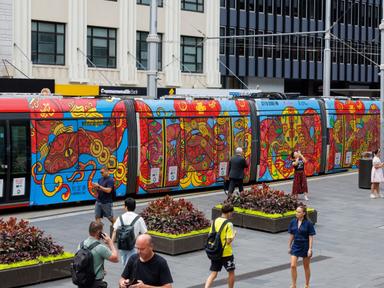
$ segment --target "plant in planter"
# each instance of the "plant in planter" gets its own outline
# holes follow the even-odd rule
[[[229,202],[234,206],[235,214],[233,221],[234,225],[240,226],[272,232],[277,232],[287,230],[289,222],[295,215],[295,210],[298,206],[304,204],[293,197],[284,193],[283,191],[271,189],[266,183],[257,185],[253,185],[250,190],[244,191],[238,195],[232,195],[229,199],[225,200]],[[312,208],[307,209],[310,218],[313,222],[317,222],[317,212]],[[216,218],[219,214],[219,210],[222,205],[220,204],[213,209],[212,218]]]
[[[11,287],[19,285],[25,285],[48,280],[66,277],[70,276],[69,265],[69,261],[73,258],[73,254],[64,252],[63,247],[53,243],[52,238],[43,234],[45,233],[36,227],[29,225],[29,221],[21,220],[18,222],[16,218],[11,218],[8,220],[0,219],[0,273],[6,281],[1,283],[6,287]],[[49,273],[49,271],[43,275],[36,272],[43,269],[46,270],[49,264],[53,264],[51,269],[55,269],[54,273]],[[12,277],[16,273],[23,273],[23,277]]]
[[[141,214],[148,228],[148,233],[152,235],[155,243],[155,250],[173,255],[201,249],[204,248],[205,241],[210,225],[210,221],[206,218],[202,212],[193,207],[192,203],[184,199],[180,199],[176,200],[169,196],[164,197],[150,202],[147,208],[145,208]]]

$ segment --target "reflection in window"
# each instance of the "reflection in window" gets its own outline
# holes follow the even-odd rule
[[[11,131],[11,143],[12,165],[12,173],[27,173],[27,132],[25,126],[12,126]]]

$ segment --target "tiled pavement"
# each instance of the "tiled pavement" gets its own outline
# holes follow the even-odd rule
[[[308,205],[318,210],[318,223],[316,227],[317,234],[315,238],[311,287],[363,288],[384,287],[384,199],[369,199],[369,190],[358,189],[358,176],[356,172],[309,178],[310,200]],[[289,257],[287,253],[288,233],[272,234],[240,228],[236,228],[238,233],[234,245],[237,280],[235,287],[243,288],[264,287],[276,288],[289,287],[290,282]],[[73,208],[76,212],[60,215],[62,209],[14,215],[20,217],[30,217],[33,223],[47,232],[68,251],[74,251],[78,243],[86,237],[88,225],[93,217],[92,205]],[[209,262],[203,250],[174,257],[165,255],[170,267],[174,280],[174,287],[181,288],[203,287],[203,283],[208,275]],[[189,199],[210,218],[210,209],[224,198],[222,191],[214,193],[205,193],[193,196]],[[106,263],[107,274],[106,279],[110,287],[118,287],[118,280],[122,270],[121,264]],[[29,286],[32,287],[74,287],[69,279]],[[292,184],[290,180],[286,182],[271,184],[277,188],[289,192]],[[227,287],[225,280],[226,272],[220,272],[215,287]],[[304,287],[304,278],[302,267],[299,267],[298,287]],[[54,215],[46,218],[33,218],[42,213]],[[138,211],[144,208],[146,203],[138,204]],[[119,214],[123,211],[117,206],[114,213]]]

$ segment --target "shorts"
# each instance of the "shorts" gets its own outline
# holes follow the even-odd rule
[[[235,269],[234,255],[231,256],[223,257],[219,260],[211,260],[210,272],[211,271],[216,272],[220,272],[223,266],[225,268],[227,272],[234,271]]]
[[[95,217],[98,218],[102,218],[104,217],[109,218],[113,217],[113,211],[112,209],[113,205],[112,201],[111,203],[103,203],[96,201],[95,206]]]

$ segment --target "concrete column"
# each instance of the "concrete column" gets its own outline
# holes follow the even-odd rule
[[[181,82],[181,76],[180,63],[178,59],[180,59],[180,40],[181,42],[180,28],[181,24],[180,19],[180,15],[181,7],[180,0],[169,0],[165,2],[168,3],[164,8],[165,10],[165,33],[164,37],[163,70],[165,74],[165,85],[167,86],[180,87],[182,83]],[[206,3],[210,1],[205,1]]]
[[[119,48],[119,53],[120,63],[120,82],[123,84],[137,84],[136,52],[136,26],[137,28],[136,19],[136,1],[128,0],[119,0],[120,20],[120,28],[118,31],[118,38],[117,40]]]
[[[31,46],[31,0],[13,0],[13,11],[14,21],[13,32],[13,64],[27,75],[32,78]],[[23,75],[16,71],[14,71],[14,76],[17,77],[25,78]]]
[[[13,19],[13,7],[12,0],[0,0],[0,60],[5,59],[12,63],[13,37],[12,38]],[[13,68],[7,66],[8,70],[5,68],[2,62],[0,62],[0,76],[8,76],[8,73],[13,74]]]
[[[86,59],[87,51],[87,0],[69,0],[69,16],[67,28],[67,62],[69,69],[69,82],[83,83],[88,82],[88,76],[87,57]]]
[[[213,39],[204,42],[204,71],[206,78],[207,88],[220,88],[221,86],[219,64],[219,51],[220,39]],[[205,2],[207,30],[207,37],[220,37],[220,0],[210,0]]]

